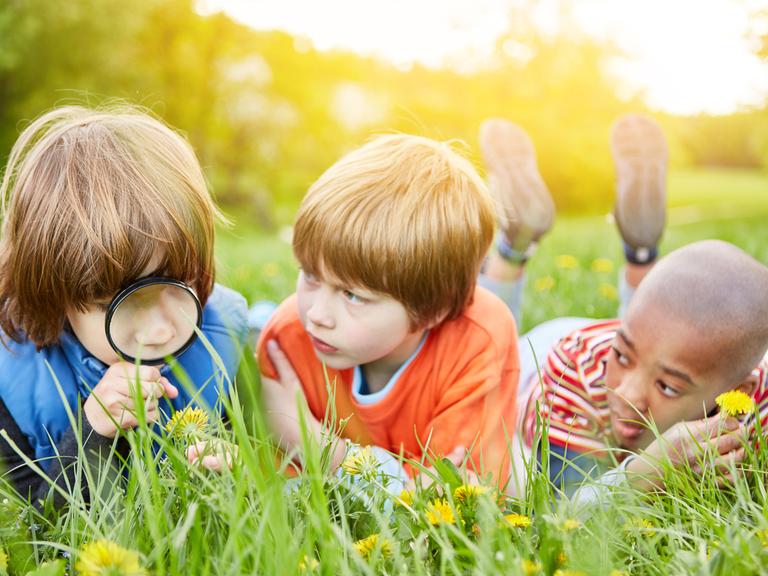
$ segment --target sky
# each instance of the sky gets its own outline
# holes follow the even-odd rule
[[[621,93],[643,92],[650,108],[678,114],[726,114],[744,107],[764,104],[768,94],[768,63],[754,55],[754,31],[767,24],[753,15],[763,9],[768,16],[768,0],[554,0],[326,0],[198,0],[199,11],[206,13],[222,10],[235,19],[259,30],[280,29],[302,38],[320,50],[339,48],[379,57],[404,70],[416,62],[432,67],[449,66],[465,71],[488,64],[497,39],[510,29],[512,8],[528,5],[533,22],[545,34],[556,34],[563,25],[561,6],[566,6],[570,23],[592,37],[613,41],[626,56],[609,63],[609,72],[615,76]],[[525,45],[512,42],[504,46],[521,59],[527,54]]]

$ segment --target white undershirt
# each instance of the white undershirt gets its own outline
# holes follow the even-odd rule
[[[416,357],[421,350],[426,339],[429,331],[426,331],[416,349],[412,354],[390,378],[384,387],[380,390],[376,392],[367,394],[362,394],[361,389],[364,379],[361,366],[355,366],[353,375],[352,390],[353,397],[359,404],[368,405],[373,405],[383,400],[392,390],[403,372]]]

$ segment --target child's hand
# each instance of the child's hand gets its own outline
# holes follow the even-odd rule
[[[714,467],[725,475],[721,483],[730,478],[730,468],[732,463],[741,461],[744,457],[741,423],[734,418],[715,417],[694,421],[677,423],[651,444],[634,459],[627,464],[626,470],[633,484],[642,489],[650,489],[663,486],[663,471],[661,463],[665,456],[674,467],[687,466],[696,474],[702,474],[701,461],[702,455],[708,449],[718,454],[713,461],[707,458],[706,464],[714,463]]]
[[[319,442],[322,438],[322,425],[309,410],[301,383],[292,365],[275,340],[270,340],[267,344],[267,353],[278,374],[277,381],[262,375],[262,397],[264,402],[266,415],[270,429],[277,439],[280,446],[285,452],[289,452],[302,444],[299,414],[300,405],[309,434]],[[335,453],[331,456],[333,468],[340,466],[344,456],[344,446],[338,442]]]
[[[297,401],[306,408],[306,401],[301,383],[290,362],[275,340],[270,340],[267,344],[268,355],[278,374],[278,380],[271,379],[262,375],[262,392],[266,414],[271,431],[275,434],[282,448],[287,451],[299,445],[301,441]],[[304,415],[308,423],[314,419],[307,408]]]
[[[219,472],[225,467],[232,470],[232,464],[238,453],[238,449],[237,445],[222,441],[201,441],[187,447],[186,454],[190,464],[198,464],[209,470]]]
[[[132,390],[136,385],[140,386],[139,394],[143,397],[147,422],[154,422],[159,418],[158,399],[161,395],[172,399],[178,395],[178,391],[166,378],[162,377],[158,368],[154,366],[139,366],[126,362],[119,362],[109,367],[101,380],[94,388],[84,404],[84,414],[94,431],[104,437],[113,438],[120,429],[129,429],[138,425],[135,410],[134,394]]]

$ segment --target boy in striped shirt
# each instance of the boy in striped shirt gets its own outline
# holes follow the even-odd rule
[[[696,455],[692,450],[673,450],[712,438],[724,464],[743,455],[737,434],[714,434],[718,426],[734,432],[740,425],[735,420],[705,419],[716,411],[715,397],[728,390],[739,389],[753,396],[763,413],[768,413],[765,352],[768,346],[768,269],[734,246],[718,241],[697,242],[669,254],[656,265],[657,245],[664,228],[667,143],[655,122],[643,116],[626,116],[614,125],[612,149],[617,168],[617,196],[615,217],[624,242],[627,266],[621,279],[622,319],[601,321],[578,318],[562,318],[547,322],[522,337],[520,345],[521,371],[515,465],[518,491],[524,483],[524,460],[534,448],[538,422],[547,422],[550,447],[549,476],[566,491],[578,484],[596,463],[611,463],[610,454],[645,488],[662,483],[654,462],[668,449],[673,460]],[[516,313],[519,308],[525,262],[531,253],[531,247],[550,228],[555,208],[537,169],[532,143],[522,130],[502,120],[489,120],[481,130],[481,142],[488,167],[490,187],[502,208],[502,234],[486,268],[485,285],[504,297]],[[625,458],[638,452],[646,458]]]

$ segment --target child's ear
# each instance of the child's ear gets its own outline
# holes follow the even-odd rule
[[[750,396],[754,393],[759,383],[758,376],[753,373],[751,373],[748,377],[735,387],[735,390],[741,391]]]

